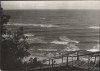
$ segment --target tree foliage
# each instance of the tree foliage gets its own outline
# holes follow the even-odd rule
[[[31,58],[30,58],[29,62],[30,60],[29,64],[28,62],[29,68],[40,67],[44,64],[42,62],[37,60],[37,57],[33,58],[35,59]]]
[[[18,69],[22,69],[23,65],[22,61],[21,63],[22,58],[26,57],[27,56],[31,54],[28,52],[29,46],[28,42],[26,42],[26,36],[24,36],[24,32],[23,27],[20,27],[17,31],[13,32],[12,31],[7,29],[5,26],[9,20],[10,18],[10,16],[8,15],[3,15],[3,11],[1,7],[1,9],[2,10],[1,13],[2,13],[1,16],[1,29],[0,27],[1,33],[1,38],[0,36],[1,39],[1,43],[0,41],[1,45],[1,69],[4,70],[12,70],[16,69],[14,70]]]

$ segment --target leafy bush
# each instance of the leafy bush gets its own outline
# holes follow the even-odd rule
[[[5,26],[9,20],[10,18],[10,16],[8,15],[3,15],[3,9],[1,8],[2,11],[0,12],[2,13],[1,16],[1,29],[0,27],[1,33],[1,38],[0,36],[1,39],[1,43],[0,41],[1,49],[0,47],[1,51],[1,61],[0,65],[2,66],[0,66],[2,70],[11,70],[22,69],[22,68],[24,65],[21,60],[22,60],[22,58],[27,56],[31,54],[28,52],[29,46],[28,42],[26,42],[26,36],[24,36],[23,30],[24,32],[23,27],[21,27],[16,31],[18,32],[12,32],[12,31],[7,29]]]

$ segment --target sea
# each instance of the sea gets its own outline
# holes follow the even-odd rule
[[[31,49],[42,48],[40,49],[44,48],[57,49],[61,49],[67,47],[66,43],[64,43],[68,40],[80,42],[75,44],[79,49],[86,50],[91,49],[99,44],[100,44],[99,39],[100,35],[99,31],[100,27],[100,10],[4,10],[4,14],[6,14],[11,16],[11,18],[8,23],[8,28],[14,30],[14,31],[18,29],[19,27],[23,27],[24,29],[24,33],[29,36],[30,40],[29,42],[33,44],[31,48]],[[58,41],[60,43],[57,43]],[[57,42],[55,42],[56,40]]]

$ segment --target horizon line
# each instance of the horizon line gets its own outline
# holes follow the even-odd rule
[[[3,10],[100,10],[100,9],[4,9],[3,7]]]

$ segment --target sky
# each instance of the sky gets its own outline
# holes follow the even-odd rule
[[[24,9],[95,9],[100,10],[100,1],[1,1],[1,5],[4,9],[9,10]]]

